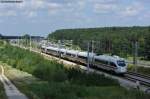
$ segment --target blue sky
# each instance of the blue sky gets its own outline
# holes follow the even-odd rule
[[[27,33],[33,35],[38,35],[45,36],[54,31],[58,29],[76,28],[97,27],[121,26],[149,26],[150,24],[150,0],[23,0],[23,2],[21,3],[0,3],[0,32],[4,35],[22,35]]]

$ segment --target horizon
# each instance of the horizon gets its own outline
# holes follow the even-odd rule
[[[142,26],[116,26],[102,27],[89,27],[81,28],[83,27],[79,28],[70,28],[58,29],[49,33],[47,33],[47,35],[43,36],[45,35],[32,35],[30,36],[35,36],[48,37],[49,34],[56,32],[58,30],[67,30],[74,29],[72,30],[77,29],[88,29],[101,28],[114,28],[112,27],[121,28],[126,28],[139,27],[150,27],[150,25],[144,26],[140,25]],[[16,35],[7,35],[6,33],[6,35],[2,33],[0,33],[2,36],[22,36],[26,35],[26,34]],[[31,35],[29,34],[27,34],[27,35]]]

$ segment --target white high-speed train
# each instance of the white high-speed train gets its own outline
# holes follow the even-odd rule
[[[126,73],[127,69],[127,65],[124,59],[117,56],[100,55],[98,57],[95,53],[89,53],[89,62],[90,66],[95,66],[95,67],[110,71],[113,71],[118,74],[122,74]],[[62,48],[55,47],[49,46],[50,47],[45,46],[41,46],[41,50],[44,54],[45,53],[55,56],[65,59],[75,62],[81,63],[83,64],[87,64],[88,55],[87,52],[83,52],[74,50],[70,50]]]

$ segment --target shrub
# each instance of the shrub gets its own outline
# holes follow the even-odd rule
[[[104,75],[101,75],[101,76],[95,73],[91,73],[87,74],[86,72],[81,72],[80,70],[76,69],[68,69],[70,70],[66,70],[68,75],[68,78],[72,84],[82,85],[89,86],[113,86],[111,85],[115,86],[113,85],[117,86],[118,84],[118,82],[114,80],[104,77]]]

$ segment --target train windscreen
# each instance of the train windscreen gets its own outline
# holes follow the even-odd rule
[[[118,65],[123,67],[126,66],[125,61],[117,61],[117,63]]]

